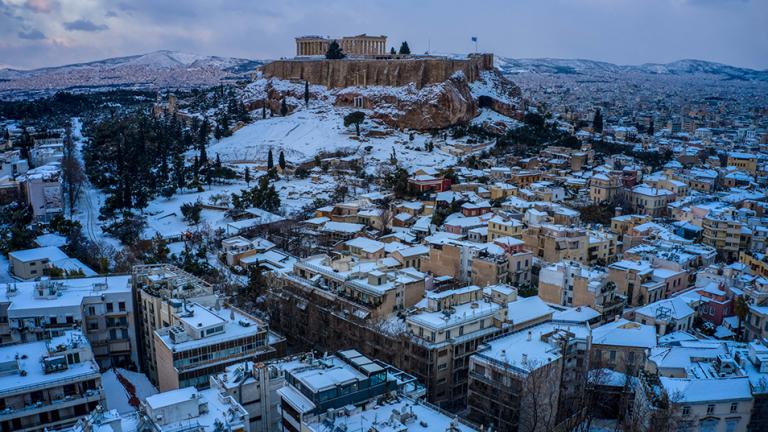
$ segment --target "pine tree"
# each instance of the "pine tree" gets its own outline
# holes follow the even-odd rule
[[[304,94],[305,105],[308,106],[310,94],[309,96],[309,86],[308,81],[305,81],[305,85]]]
[[[208,136],[210,132],[210,126],[207,118],[204,118],[200,125],[200,126],[198,130],[198,142],[201,143],[206,143],[208,140]]]
[[[285,157],[283,152],[281,149],[279,156],[279,161],[278,161],[281,171],[285,171],[286,165]]]
[[[271,147],[268,152],[267,168],[269,172],[270,171],[274,168],[273,153]]]
[[[601,112],[599,108],[598,107],[595,112],[593,120],[593,131],[597,133],[602,133],[603,129],[603,120]]]
[[[244,181],[249,185],[251,180],[251,176],[249,167],[246,166],[244,172]]]
[[[359,136],[360,134],[360,124],[362,124],[365,119],[365,113],[360,111],[356,111],[347,115],[343,118],[344,126],[347,127],[352,124],[355,125],[356,131],[356,135]]]
[[[199,159],[200,166],[206,166],[208,162],[206,148],[206,144],[201,142],[200,146]]]
[[[410,55],[411,53],[411,51],[407,42],[408,41],[403,41],[400,47],[399,52],[400,55]]]
[[[287,115],[288,111],[288,108],[287,103],[285,98],[283,98],[281,104],[280,112],[283,117]]]
[[[329,45],[325,55],[327,59],[342,59],[346,57],[342,50],[340,46],[336,40],[333,40]]]

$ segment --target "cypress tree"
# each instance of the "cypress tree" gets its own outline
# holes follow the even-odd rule
[[[249,167],[246,166],[245,168],[244,175],[244,180],[247,184],[248,185],[250,184],[251,178]]]
[[[595,112],[593,120],[593,131],[597,133],[602,133],[603,129],[603,120],[601,112],[599,108],[598,107]]]
[[[266,100],[262,108],[262,118],[265,119],[266,119]]]
[[[206,149],[206,145],[204,142],[200,144],[199,161],[199,162],[201,166],[205,166],[208,162]]]
[[[307,105],[308,107],[309,97],[309,86],[308,81],[305,81],[305,85],[304,94],[305,105]]]
[[[345,56],[340,46],[336,40],[333,40],[329,45],[325,55],[327,59],[343,59]]]
[[[273,153],[271,148],[270,147],[268,154],[267,167],[270,172],[272,170],[274,166],[273,157]]]
[[[403,41],[401,45],[399,50],[399,54],[404,55],[410,55],[411,53],[411,51],[407,42],[408,41]]]
[[[280,169],[284,171],[286,166],[286,163],[283,151],[281,149],[279,156],[279,161],[278,161]]]

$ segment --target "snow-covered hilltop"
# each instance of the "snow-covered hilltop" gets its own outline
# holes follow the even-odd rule
[[[106,59],[92,62],[29,70],[0,69],[0,94],[12,94],[16,95],[37,94],[60,90],[71,90],[76,91],[118,88],[188,88],[218,85],[222,80],[233,79],[252,71],[263,63],[262,61],[227,57],[207,56],[171,51],[157,51],[146,54]]]

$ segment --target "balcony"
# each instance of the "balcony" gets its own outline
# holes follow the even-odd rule
[[[9,407],[0,411],[0,422],[7,421],[17,418],[31,416],[50,411],[63,409],[68,407],[101,400],[103,399],[103,389],[96,389],[88,390],[81,395],[69,395],[59,399],[47,402],[39,401],[21,408],[15,408]]]

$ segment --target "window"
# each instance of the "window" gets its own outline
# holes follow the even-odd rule
[[[735,403],[731,403],[730,409],[730,413],[736,413],[738,409],[738,403],[734,402]]]
[[[713,404],[709,404],[707,407],[707,412],[706,410],[707,415],[713,415],[714,413],[715,405]]]
[[[683,406],[682,409],[682,415],[685,416],[689,416],[690,414],[690,406]]]
[[[113,303],[106,303],[106,308],[108,313],[109,313],[113,312],[114,308],[114,307]]]

